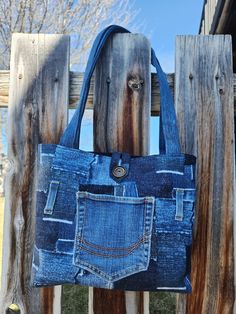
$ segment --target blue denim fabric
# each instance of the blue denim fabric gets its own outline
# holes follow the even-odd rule
[[[126,277],[130,275],[147,269],[149,264],[150,256],[153,215],[155,198],[153,197],[131,197],[117,196],[102,194],[94,194],[87,192],[77,192],[77,203],[78,207],[77,216],[77,224],[75,245],[74,264],[79,266],[83,265],[85,269],[110,282]]]
[[[131,157],[130,161],[129,174],[122,182],[118,183],[111,178],[109,166],[113,157],[86,152],[57,145],[44,145],[39,145],[39,166],[37,196],[36,235],[33,269],[33,286],[53,285],[67,283],[90,285],[97,287],[131,290],[166,290],[188,292],[192,291],[189,281],[190,246],[192,239],[192,225],[194,217],[194,202],[195,198],[194,177],[195,157],[184,155],[172,157],[164,155],[156,155],[141,157]],[[52,213],[43,212],[49,198],[50,178],[59,183]],[[182,209],[182,219],[176,218],[176,212]]]
[[[85,75],[80,104],[72,120],[63,134],[59,145],[51,144],[39,144],[38,157],[37,197],[36,212],[36,230],[32,271],[32,285],[38,287],[71,283],[111,289],[150,291],[166,290],[181,292],[191,292],[190,275],[190,257],[194,216],[195,192],[195,157],[181,153],[176,119],[173,102],[164,73],[162,71],[153,51],[152,52],[152,64],[156,67],[161,87],[160,155],[144,156],[131,156],[127,153],[117,152],[110,154],[101,154],[83,151],[78,148],[80,128],[90,80],[96,61],[107,38],[114,32],[128,32],[118,26],[110,26],[98,35],[91,52]],[[124,173],[119,177],[119,171]]]

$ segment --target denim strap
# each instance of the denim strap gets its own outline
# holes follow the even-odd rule
[[[160,131],[159,138],[160,136],[159,145],[159,149],[161,154],[177,154],[181,153],[181,149],[180,144],[179,135],[176,116],[174,105],[173,97],[169,88],[168,82],[166,76],[161,67],[153,49],[151,49],[151,61],[152,65],[156,68],[157,77],[159,81],[160,91]]]
[[[116,25],[111,25],[98,34],[95,40],[90,53],[87,65],[85,70],[83,83],[80,95],[80,102],[71,120],[60,139],[60,145],[75,148],[79,148],[79,143],[81,124],[84,111],[89,90],[90,82],[93,72],[102,49],[110,35],[116,33],[131,33],[126,29]],[[160,124],[160,153],[164,154],[177,154],[181,153],[176,117],[173,100],[168,84],[165,73],[163,72],[152,48],[151,55],[151,60],[152,64],[156,69],[160,87],[161,102],[160,105],[160,117],[161,115]]]

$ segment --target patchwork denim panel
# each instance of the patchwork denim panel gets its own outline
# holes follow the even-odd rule
[[[176,197],[178,193],[176,187],[171,192],[172,198],[155,198],[155,212],[153,226],[153,232],[151,248],[151,258],[147,271],[136,274],[120,280],[114,283],[114,289],[134,290],[155,291],[164,290],[189,293],[192,290],[189,278],[190,272],[190,248],[192,240],[192,227],[194,219],[194,211],[195,189],[191,188],[182,189],[183,212],[183,216],[181,220],[176,220],[176,215],[179,199],[177,201]]]
[[[176,192],[177,189],[173,189],[173,198],[156,198],[156,231],[160,233],[164,232],[168,233],[169,232],[176,234],[177,233],[189,235],[191,241],[192,230],[192,226],[194,218],[194,207],[195,193],[195,189],[181,189],[183,192],[183,197],[181,201],[176,196]]]
[[[37,193],[36,228],[36,237],[33,270],[33,286],[53,285],[63,283],[79,284],[104,288],[130,290],[165,290],[185,292],[191,292],[189,280],[190,267],[189,248],[192,239],[191,235],[195,195],[194,166],[195,158],[184,154],[176,157],[161,155],[131,158],[128,176],[118,184],[109,176],[110,157],[54,145],[41,145]],[[95,217],[91,216],[94,208],[97,214],[102,211],[107,220],[105,222],[98,219],[94,220],[93,225],[100,230],[104,225],[117,229],[117,226],[123,226],[123,232],[128,234],[132,225],[136,220],[132,207],[121,206],[124,210],[120,212],[119,220],[112,221],[113,217],[107,206],[101,209],[97,204],[102,202],[97,197],[123,198],[140,199],[151,198],[155,199],[154,206],[152,210],[153,220],[149,225],[151,237],[140,244],[138,234],[143,234],[135,224],[137,232],[126,245],[126,238],[123,236],[123,245],[114,247],[114,241],[111,243],[108,236],[106,245],[101,245],[105,238],[104,233],[102,240],[97,242],[92,238],[92,232],[80,225],[86,232],[87,242],[83,242],[77,236],[79,217],[83,216],[76,194],[79,190],[90,195],[96,194],[96,205],[89,203],[90,199],[86,198],[90,220]],[[171,269],[162,264],[167,253],[166,260]],[[104,248],[93,247],[94,242]],[[123,256],[114,257],[113,251]],[[132,218],[127,220],[126,210]],[[177,234],[181,236],[175,244]],[[148,256],[142,256],[143,252],[148,252]],[[137,207],[146,207],[141,203]],[[99,257],[98,252],[104,255]],[[118,236],[114,233],[114,239]],[[61,266],[58,268],[58,260]],[[119,251],[120,248],[127,249]]]

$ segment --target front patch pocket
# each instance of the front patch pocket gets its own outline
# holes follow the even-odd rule
[[[152,226],[155,198],[153,197],[127,197],[99,194],[95,194],[83,191],[77,192],[77,226],[75,243],[74,264],[85,269],[98,276],[111,282],[115,281],[130,275],[147,269],[149,264],[150,256]]]

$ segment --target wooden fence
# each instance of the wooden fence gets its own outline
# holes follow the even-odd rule
[[[233,313],[235,295],[234,236],[233,221],[235,213],[234,206],[234,99],[231,40],[230,36],[219,35],[217,36],[178,36],[176,42],[176,64],[175,75],[167,76],[174,93],[183,150],[198,157],[197,178],[198,196],[192,258],[192,271],[193,293],[188,296],[177,295],[177,313],[221,314]],[[57,143],[67,123],[67,109],[73,107],[78,99],[82,75],[69,72],[69,37],[65,35],[45,35],[13,34],[12,40],[10,80],[8,72],[0,72],[0,106],[8,106],[8,159],[10,164],[6,178],[2,284],[0,298],[1,313],[5,313],[10,304],[18,303],[22,314],[59,314],[61,310],[61,287],[32,289],[30,285],[30,268],[34,229],[35,187],[37,148],[38,142]],[[91,108],[94,99],[95,127],[104,137],[95,137],[94,146],[97,151],[110,151],[118,148],[147,155],[149,148],[149,111],[155,116],[159,111],[159,91],[154,78],[148,76],[150,56],[149,44],[142,35],[117,34],[108,43],[101,56],[95,77],[95,90],[91,88],[88,104]],[[89,294],[89,313],[102,314],[111,313],[148,314],[148,293],[122,292],[91,288]],[[114,83],[114,97],[108,99],[102,92],[102,86],[107,84],[107,75]],[[144,88],[138,91],[132,88],[128,81],[121,84],[123,77],[131,80],[144,79]],[[99,122],[106,111],[109,124],[117,128],[117,132],[108,127],[105,131]],[[118,120],[118,108],[133,109],[125,118]],[[110,56],[116,52],[116,64]],[[129,131],[133,135],[128,137],[128,142],[124,139]],[[142,50],[142,54],[133,53]],[[151,99],[149,93],[151,87]]]
[[[201,34],[222,34],[226,33],[226,29],[225,28],[227,24],[227,29],[229,26],[229,21],[231,12],[232,14],[232,19],[234,19],[233,14],[234,10],[233,8],[234,4],[234,0],[204,0],[204,4],[202,14],[200,27],[199,32]],[[229,34],[233,34],[230,31]]]

